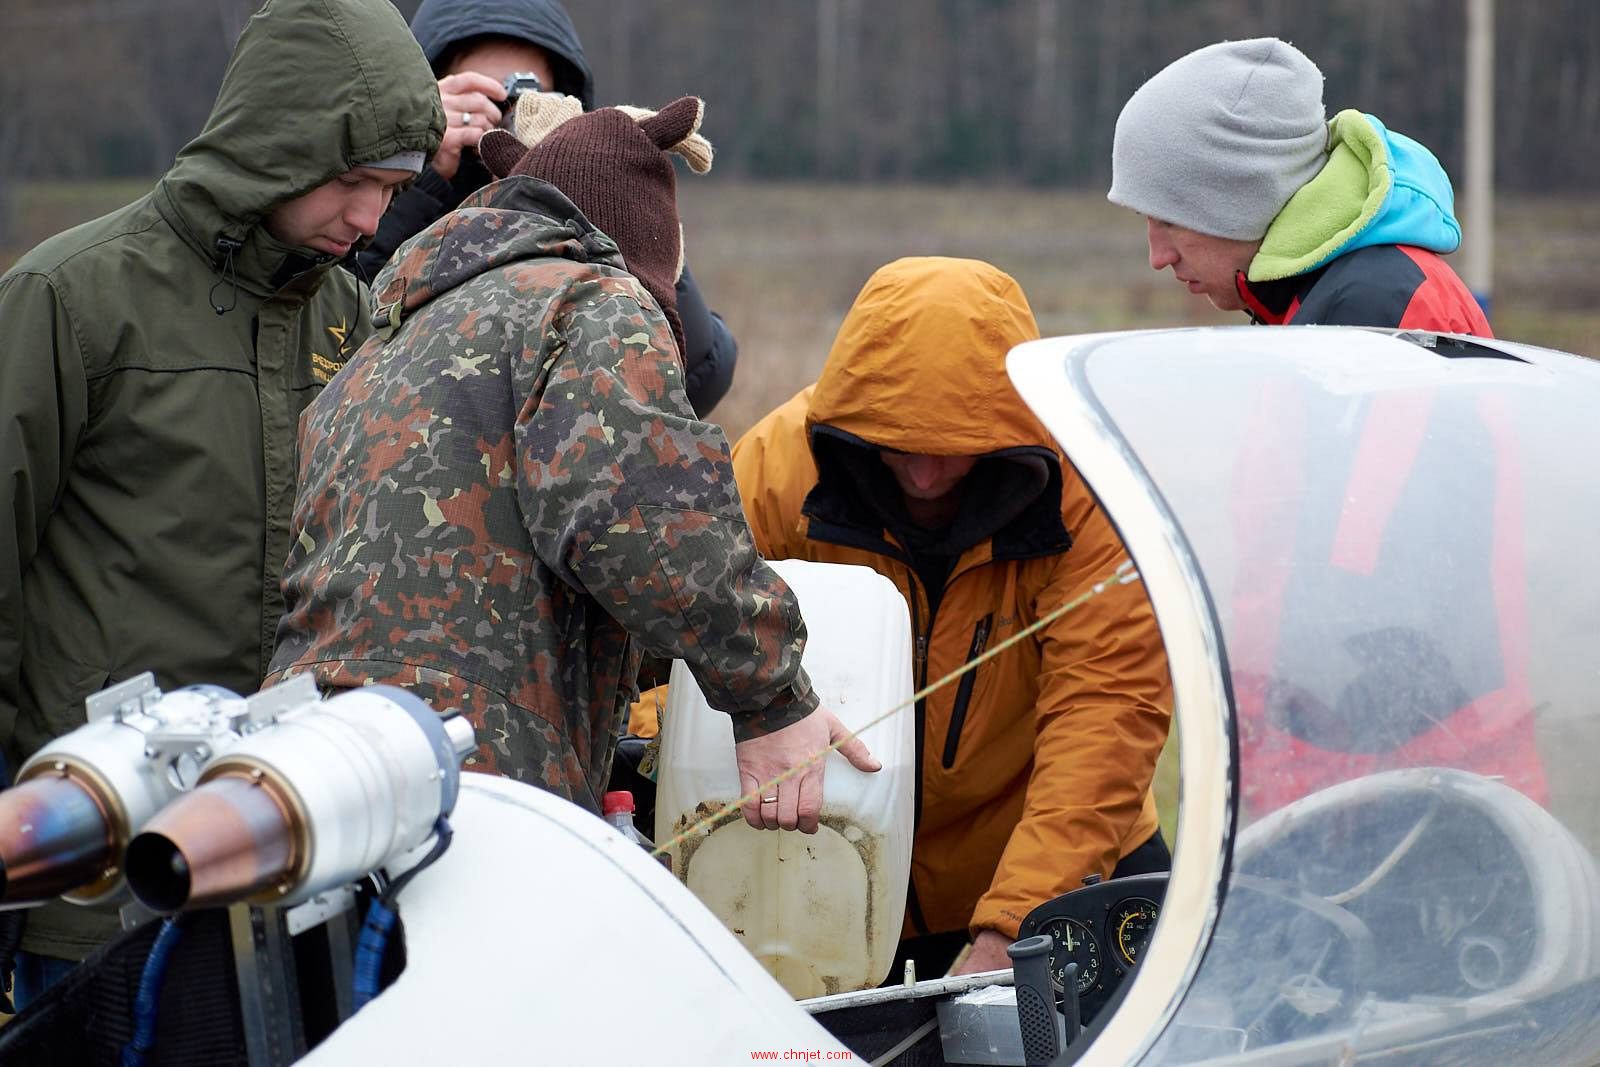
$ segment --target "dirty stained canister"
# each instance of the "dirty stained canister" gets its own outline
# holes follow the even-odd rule
[[[809,637],[802,661],[821,702],[862,739],[884,766],[875,774],[858,771],[836,752],[827,755],[820,829],[815,835],[750,829],[737,809],[704,830],[670,848],[673,871],[795,998],[870,988],[886,978],[902,926],[912,846],[915,761],[915,716],[912,710],[911,633],[907,604],[892,582],[867,567],[786,560],[770,563],[797,596]],[[666,843],[741,796],[729,716],[711,708],[682,661],[673,664],[662,726],[655,840]],[[884,721],[866,725],[897,707]]]

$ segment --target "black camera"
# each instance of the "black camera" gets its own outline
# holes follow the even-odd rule
[[[543,91],[543,87],[537,75],[531,72],[515,72],[506,77],[503,84],[506,94],[503,110],[510,107],[522,93],[535,93]]]

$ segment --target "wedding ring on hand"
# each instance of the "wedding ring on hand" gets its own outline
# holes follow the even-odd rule
[[[770,803],[774,804],[777,803],[779,798],[775,796],[760,798],[762,804],[766,804]]]
[[[461,125],[466,126],[471,125],[472,115],[470,112],[463,112],[461,115]]]

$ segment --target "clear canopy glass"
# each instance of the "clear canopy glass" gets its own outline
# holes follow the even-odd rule
[[[1159,504],[1210,606],[1214,663],[1226,687],[1230,790],[1209,932],[1143,1063],[1595,1063],[1600,1054],[1600,772],[1600,471],[1600,365],[1528,347],[1380,331],[1312,327],[1170,331],[1051,342],[1032,358],[1058,360],[1070,398]],[[1127,537],[1126,517],[1098,459],[1079,466]],[[1049,417],[1049,399],[1022,387],[1076,461],[1073,439]],[[1179,687],[1178,730],[1184,744],[1193,736]],[[1134,552],[1161,616],[1157,577]]]

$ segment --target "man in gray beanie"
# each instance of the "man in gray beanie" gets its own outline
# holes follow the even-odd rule
[[[1126,103],[1115,128],[1111,201],[1146,215],[1151,268],[1172,270],[1176,278],[1223,310],[1246,310],[1257,323],[1363,325],[1493,336],[1474,297],[1441,257],[1460,243],[1449,178],[1428,149],[1354,109],[1323,123],[1322,74],[1310,60],[1286,42],[1269,38],[1211,45],[1180,58],[1151,78]],[[1346,777],[1366,759],[1383,766],[1442,763],[1501,778],[1541,803],[1548,794],[1526,702],[1515,680],[1528,676],[1527,654],[1510,618],[1475,615],[1473,596],[1525,583],[1516,514],[1498,495],[1520,479],[1516,456],[1496,450],[1493,426],[1472,405],[1352,402],[1348,398],[1273,389],[1258,395],[1251,425],[1293,419],[1301,443],[1288,460],[1251,471],[1241,492],[1294,500],[1299,481],[1346,478],[1349,509],[1340,526],[1370,531],[1371,562],[1340,572],[1352,596],[1401,584],[1438,626],[1469,618],[1480,643],[1472,655],[1476,691],[1453,678],[1417,685],[1419,653],[1407,653],[1405,632],[1382,637],[1397,679],[1374,683],[1383,729],[1400,755],[1347,747],[1382,740],[1371,730],[1319,723],[1316,709],[1293,707],[1283,688],[1236,682],[1246,767],[1244,800],[1258,813]],[[1451,566],[1438,573],[1385,557],[1383,531],[1410,483],[1451,485],[1461,507],[1439,534],[1451,554]],[[1297,558],[1311,574],[1330,566],[1328,544],[1297,535],[1303,524],[1292,521],[1240,535],[1247,557]],[[1234,610],[1272,628],[1278,648],[1308,647],[1320,639],[1315,624],[1253,594]],[[1449,454],[1416,442],[1455,439],[1429,430],[1452,419],[1473,422],[1485,447],[1475,455]],[[1327,438],[1355,432],[1357,455],[1377,457],[1385,492],[1372,493],[1372,469],[1317,470],[1352,446],[1326,447]],[[1279,439],[1296,439],[1280,425]]]
[[[1146,215],[1152,269],[1172,269],[1176,279],[1223,310],[1247,310],[1258,323],[1336,323],[1430,329],[1490,336],[1490,327],[1467,288],[1440,257],[1460,244],[1450,180],[1427,148],[1355,109],[1325,120],[1322,73],[1304,53],[1276,37],[1216,43],[1182,56],[1152,77],[1129,99],[1116,122],[1110,201]]]

